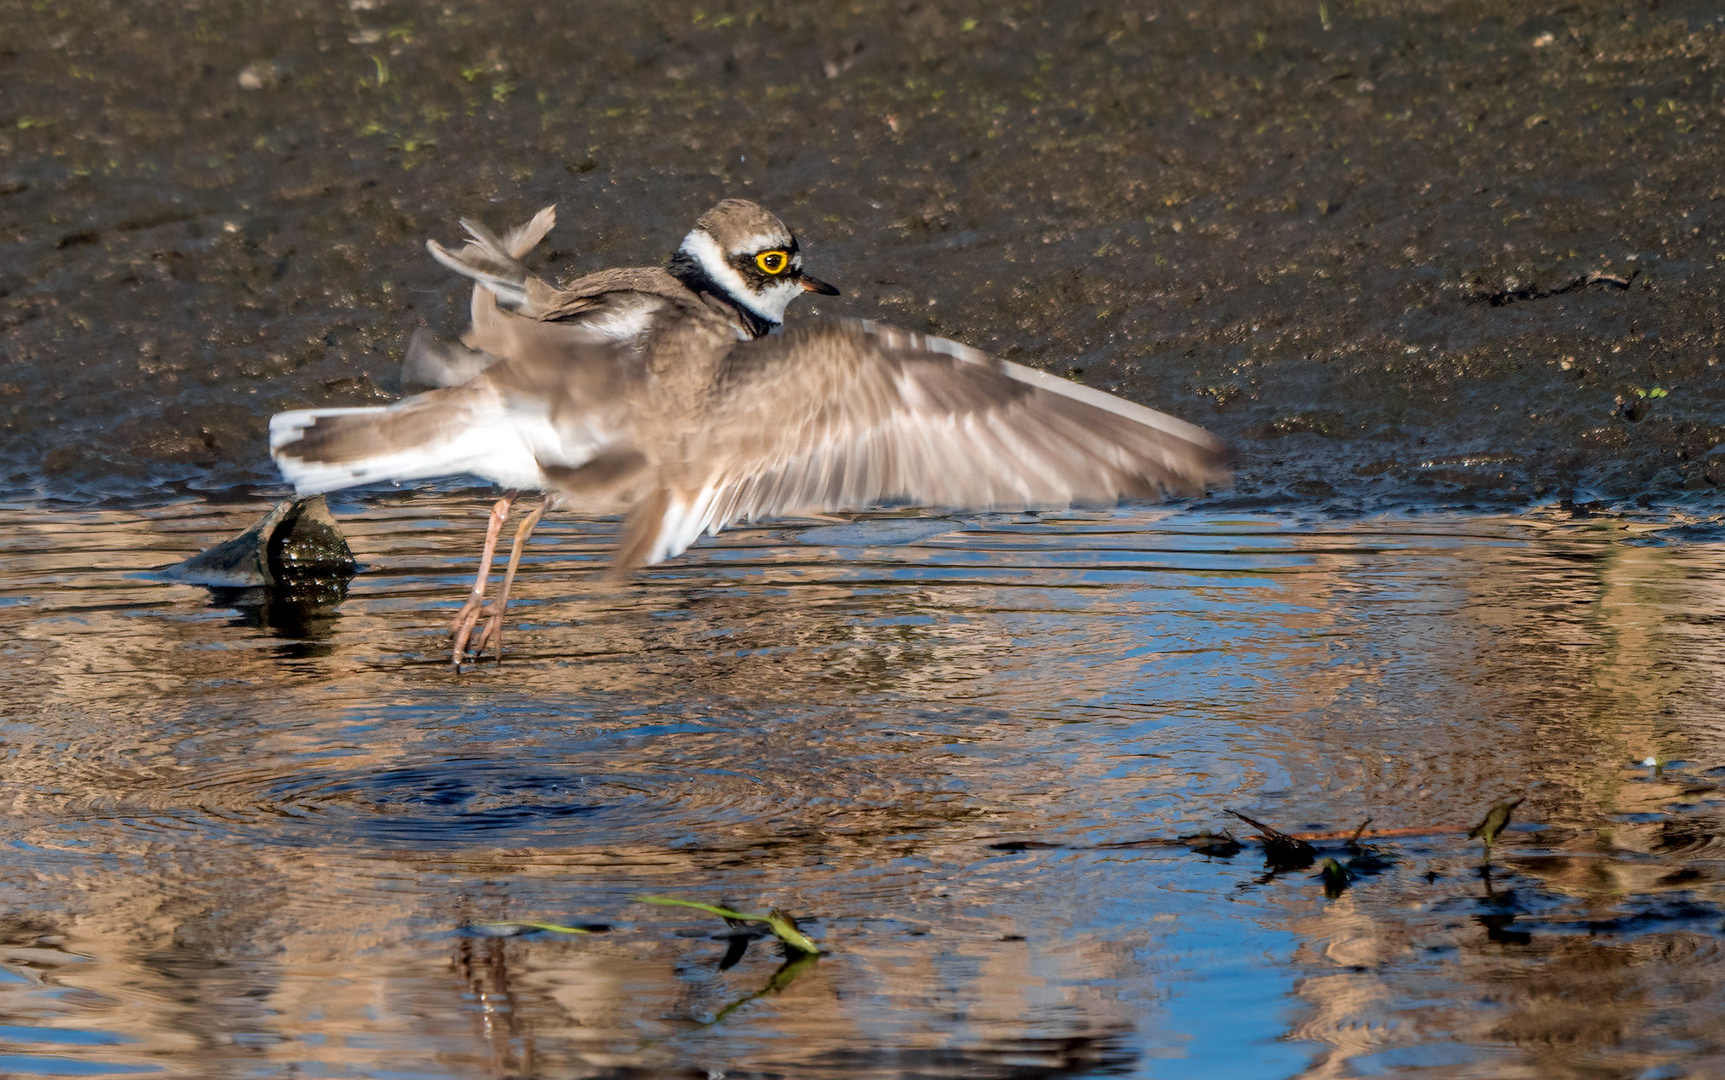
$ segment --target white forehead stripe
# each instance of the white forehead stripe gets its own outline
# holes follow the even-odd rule
[[[755,234],[739,240],[732,249],[738,252],[753,253],[766,250],[781,249],[788,249],[790,245],[790,238],[781,234]]]

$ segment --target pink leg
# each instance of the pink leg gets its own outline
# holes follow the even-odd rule
[[[451,634],[454,639],[451,664],[458,670],[466,649],[467,643],[483,607],[485,588],[501,528],[517,493],[512,491],[507,493],[495,503],[490,513],[486,537],[476,578],[470,595],[451,626]]]
[[[486,609],[489,616],[486,626],[475,644],[475,653],[482,653],[488,645],[495,645],[497,660],[501,662],[502,646],[502,622],[525,543],[546,510],[546,501],[542,501],[534,510],[518,524],[504,578],[496,601]]]

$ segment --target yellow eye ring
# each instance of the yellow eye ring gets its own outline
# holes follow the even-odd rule
[[[755,258],[756,265],[764,272],[770,275],[776,275],[784,272],[791,265],[787,251],[775,249],[759,253]]]

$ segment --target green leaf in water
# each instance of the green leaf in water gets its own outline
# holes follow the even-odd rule
[[[767,923],[777,938],[790,948],[809,954],[818,954],[820,950],[813,940],[804,934],[791,916],[779,909],[775,908],[769,912]]]
[[[1321,865],[1321,877],[1323,881],[1325,894],[1329,899],[1334,899],[1347,889],[1355,876],[1352,872],[1332,858],[1325,858]]]
[[[664,906],[686,907],[707,912],[729,920],[765,923],[779,940],[791,949],[808,954],[817,954],[821,951],[814,941],[802,932],[790,916],[776,908],[764,915],[744,912],[701,902],[661,896],[642,896],[633,898],[640,902]]]
[[[585,935],[604,931],[610,928],[596,925],[584,926],[568,926],[542,922],[520,921],[481,924],[481,928],[494,933],[499,936],[510,936],[522,934],[532,931],[542,931],[562,934]]]
[[[1510,820],[1513,810],[1523,802],[1525,797],[1520,797],[1513,800],[1497,803],[1490,808],[1482,821],[1468,832],[1468,838],[1480,838],[1488,851]]]
[[[637,901],[655,905],[685,907],[703,911],[725,918],[746,921],[767,922],[769,917],[765,915],[744,913],[719,906],[701,902],[661,896],[641,896],[633,898]]]

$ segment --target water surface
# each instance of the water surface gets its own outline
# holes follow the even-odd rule
[[[136,510],[0,509],[0,660],[9,672],[0,717],[7,841],[0,854],[0,1072],[16,1075],[351,1076],[1317,1076],[1705,1076],[1725,1066],[1715,1008],[1723,985],[1720,806],[1725,575],[1708,529],[1549,515],[1323,521],[1136,509],[1103,514],[886,519],[737,530],[619,588],[599,581],[614,523],[550,518],[529,549],[502,663],[450,672],[443,629],[461,599],[483,527],[483,498],[452,491],[338,501],[363,572],[337,607],[306,611],[167,581],[152,571],[246,526],[268,507],[187,502]],[[794,914],[826,952],[797,964],[769,939],[738,944],[716,917],[633,901],[648,893]],[[1369,817],[1370,850],[1321,839],[1318,853],[1355,869],[1329,896],[1316,867],[1273,872],[1232,808],[1290,832],[1347,834]],[[1495,801],[1525,798],[1490,860],[1466,833]],[[493,923],[607,924],[604,934],[505,933]],[[1246,847],[1207,855],[1182,839],[1227,830]]]

